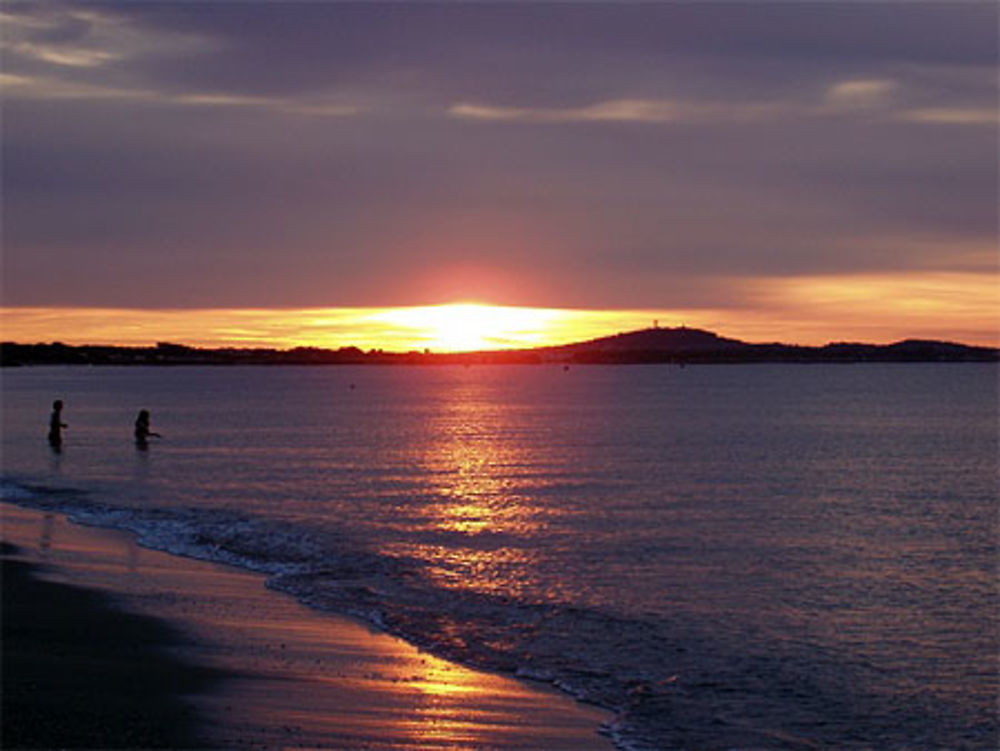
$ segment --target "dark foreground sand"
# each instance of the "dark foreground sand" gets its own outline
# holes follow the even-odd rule
[[[140,549],[129,534],[76,526],[59,517],[0,504],[5,545],[3,568],[3,748],[153,748],[522,749],[610,749],[610,743],[596,732],[608,714],[576,703],[552,690],[466,669],[428,655],[393,637],[372,631],[355,621],[309,610],[285,596],[266,590],[259,575]]]

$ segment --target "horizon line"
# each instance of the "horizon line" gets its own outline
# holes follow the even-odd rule
[[[487,351],[525,349],[570,344],[647,328],[685,327],[720,333],[745,342],[788,343],[800,346],[819,346],[840,341],[885,344],[912,339],[995,347],[1000,344],[1000,311],[975,303],[949,317],[931,306],[909,306],[894,315],[873,315],[863,306],[841,304],[833,310],[819,304],[779,307],[587,309],[501,305],[469,301],[437,304],[384,307],[229,308],[45,307],[0,307],[0,339],[15,342],[61,342],[75,346],[149,346],[157,342],[184,342],[186,346],[208,348],[258,348],[289,349],[297,347],[338,348],[347,346],[388,351]]]
[[[750,346],[771,346],[810,349],[820,349],[833,346],[848,346],[884,348],[907,343],[921,343],[1000,351],[1000,345],[972,344],[955,340],[908,336],[884,343],[847,339],[833,339],[820,344],[802,344],[783,340],[749,341],[728,336],[722,333],[684,324],[673,326],[655,325],[637,328],[559,344],[545,344],[513,348],[435,351],[431,348],[400,350],[389,350],[378,347],[366,348],[353,344],[343,344],[336,346],[299,345],[290,346],[262,345],[207,345],[189,344],[182,341],[160,340],[151,343],[127,344],[91,342],[68,344],[59,340],[23,342],[0,337],[0,344],[25,347],[66,347],[79,349],[96,348],[139,350],[176,347],[181,349],[206,352],[223,351],[247,352],[264,351],[288,353],[298,350],[311,350],[328,353],[356,350],[362,354],[455,356],[474,355],[513,354],[567,348],[654,331],[678,332],[686,331],[709,335],[724,341]]]

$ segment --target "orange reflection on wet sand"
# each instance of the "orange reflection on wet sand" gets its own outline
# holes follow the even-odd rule
[[[423,703],[409,716],[397,716],[391,723],[392,733],[417,740],[420,748],[438,748],[449,749],[482,748],[482,727],[491,727],[497,747],[524,748],[565,748],[566,740],[558,727],[548,728],[523,746],[523,728],[511,723],[511,717],[522,713],[525,720],[530,720],[530,713],[524,713],[524,703],[532,698],[518,682],[488,673],[473,673],[431,656],[425,656],[421,670],[411,675],[400,677],[396,683],[398,690],[414,696],[414,704]]]
[[[5,540],[20,546],[24,558],[54,567],[49,576],[80,585],[106,587],[128,610],[167,619],[184,633],[177,650],[198,662],[224,670],[226,679],[210,693],[190,697],[207,720],[205,741],[212,748],[298,748],[433,749],[444,750],[493,748],[597,749],[611,746],[595,732],[607,715],[548,690],[530,687],[503,676],[472,671],[431,656],[398,639],[374,632],[358,622],[307,609],[290,598],[267,590],[260,576],[143,549],[137,558],[128,553],[135,544],[130,534],[70,525],[60,516],[51,517],[1,504],[0,514]]]

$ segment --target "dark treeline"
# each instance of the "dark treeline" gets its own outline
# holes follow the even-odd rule
[[[8,342],[0,344],[0,364],[6,366],[59,364],[98,365],[332,365],[459,364],[466,365],[559,363],[563,364],[740,363],[793,362],[799,363],[908,362],[995,362],[1000,360],[999,349],[936,341],[907,340],[888,345],[853,343],[834,343],[818,347],[774,343],[754,344],[721,337],[711,332],[681,327],[648,329],[567,345],[520,350],[457,353],[364,351],[354,346],[335,349],[300,347],[290,349],[250,348],[200,348],[164,342],[150,347],[49,344],[21,344]]]
[[[381,350],[363,351],[356,347],[343,347],[335,350],[311,347],[298,347],[286,350],[269,348],[200,348],[163,342],[151,347],[92,345],[71,346],[62,343],[40,344],[22,344],[5,342],[0,345],[0,365],[10,366],[58,364],[71,365],[126,365],[130,366],[153,365],[262,365],[437,364],[538,363],[542,358],[530,351],[506,351],[475,353],[388,352]]]

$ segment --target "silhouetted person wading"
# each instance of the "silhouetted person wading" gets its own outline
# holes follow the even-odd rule
[[[143,409],[139,413],[135,421],[134,434],[137,447],[145,449],[148,445],[148,438],[151,437],[161,438],[160,434],[150,431],[150,414],[148,410]]]
[[[48,437],[49,445],[58,450],[62,444],[62,429],[69,426],[62,422],[62,414],[63,404],[62,400],[54,400],[51,413]]]

